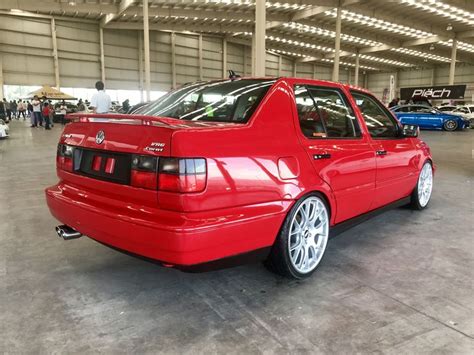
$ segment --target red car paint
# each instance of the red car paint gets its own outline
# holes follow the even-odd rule
[[[318,191],[324,195],[330,208],[331,226],[365,213],[410,195],[414,188],[423,163],[431,158],[429,147],[417,138],[372,139],[350,90],[367,91],[336,83],[303,79],[283,78],[276,81],[246,124],[205,123],[156,117],[111,115],[86,115],[65,127],[60,143],[89,149],[165,157],[206,158],[207,178],[203,192],[182,193],[145,189],[103,181],[66,171],[58,166],[59,183],[45,190],[47,202],[52,214],[63,223],[92,238],[105,244],[171,265],[194,265],[272,246],[288,212],[296,201],[309,192]],[[337,88],[344,93],[355,114],[361,129],[361,137],[356,139],[308,139],[302,133],[299,125],[293,86],[299,84]],[[89,122],[88,117],[118,118],[117,122]],[[101,129],[107,136],[103,144],[96,144],[95,136]],[[331,159],[316,160],[312,157],[319,154],[331,154]],[[388,154],[381,156],[376,154],[376,150],[384,150]],[[132,121],[122,124],[124,118]]]

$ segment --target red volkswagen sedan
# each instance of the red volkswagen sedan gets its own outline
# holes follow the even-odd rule
[[[131,115],[78,114],[70,116],[73,122],[67,125],[59,142],[57,154],[57,172],[60,182],[46,190],[47,202],[52,214],[65,225],[57,226],[57,233],[66,240],[85,235],[112,248],[171,267],[196,270],[257,258],[264,260],[272,270],[292,278],[307,278],[318,267],[325,252],[329,236],[384,208],[411,203],[416,210],[426,208],[431,196],[434,167],[429,147],[417,137],[417,126],[401,126],[388,110],[373,95],[362,89],[331,82],[291,78],[272,79],[260,78],[195,83],[172,92]]]

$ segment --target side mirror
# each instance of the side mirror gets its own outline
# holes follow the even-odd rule
[[[403,137],[412,138],[417,137],[419,134],[419,127],[416,125],[403,125],[402,134]]]

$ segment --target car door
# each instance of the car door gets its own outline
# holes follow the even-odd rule
[[[375,154],[368,137],[361,134],[360,125],[343,91],[335,83],[335,86],[318,86],[296,85],[294,89],[298,124],[297,129],[300,140],[312,163],[316,173],[331,187],[336,201],[335,222],[337,223],[367,212],[371,206],[375,188],[375,175],[376,171]]]
[[[444,116],[440,113],[431,107],[423,106],[417,106],[414,108],[415,114],[419,116],[419,126],[422,128],[439,128],[443,126]]]
[[[376,151],[376,182],[375,197],[371,209],[380,207],[410,195],[417,181],[419,156],[418,156],[413,142],[411,138],[402,137],[400,126],[389,111],[376,99],[371,95],[366,93],[353,90],[351,93],[358,107],[370,135],[370,140],[374,150]]]

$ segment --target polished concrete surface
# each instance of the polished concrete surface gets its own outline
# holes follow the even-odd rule
[[[10,139],[0,141],[0,353],[92,353],[274,353],[298,352],[331,353],[474,353],[473,232],[473,144],[474,130],[461,132],[422,132],[422,137],[431,145],[438,170],[435,177],[435,188],[429,208],[422,212],[402,208],[390,211],[352,229],[331,240],[321,266],[311,279],[301,282],[284,279],[270,273],[260,264],[250,265],[203,274],[189,274],[159,267],[115,252],[87,238],[66,242],[59,239],[53,229],[58,223],[49,215],[42,190],[55,182],[55,150],[61,127],[56,126],[50,131],[30,128],[22,122],[12,122]]]

